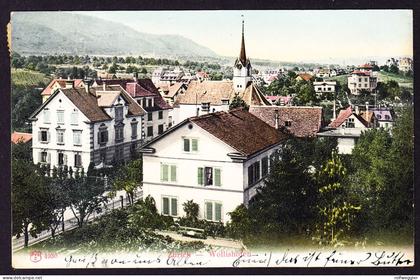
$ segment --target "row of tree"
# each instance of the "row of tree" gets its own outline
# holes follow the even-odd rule
[[[403,237],[411,237],[413,228],[413,114],[411,106],[401,111],[392,132],[382,129],[373,129],[363,133],[355,147],[352,155],[339,155],[335,152],[334,143],[322,139],[314,140],[305,140],[291,139],[282,149],[265,184],[260,189],[248,208],[241,206],[231,213],[232,220],[227,229],[232,236],[242,238],[251,243],[262,243],[271,240],[277,240],[290,236],[301,237],[307,240],[315,240],[322,244],[334,244],[359,240],[373,241],[378,235],[397,235],[409,233]]]

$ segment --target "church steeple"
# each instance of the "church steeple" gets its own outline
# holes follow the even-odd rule
[[[245,65],[246,63],[246,53],[245,49],[244,32],[244,21],[242,18],[242,37],[240,53],[239,58],[242,64]]]

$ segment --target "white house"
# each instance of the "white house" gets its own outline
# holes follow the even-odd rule
[[[390,108],[373,108],[371,111],[373,112],[375,119],[376,128],[377,127],[382,127],[386,129],[392,128],[394,123],[394,113],[392,109]]]
[[[230,218],[228,214],[241,204],[248,205],[249,200],[256,194],[256,188],[261,185],[270,168],[270,160],[281,147],[282,143],[288,136],[272,127],[253,115],[240,109],[227,112],[218,112],[197,117],[188,118],[143,146],[141,150],[143,154],[143,190],[144,196],[152,196],[160,213],[175,217],[180,217],[184,215],[182,204],[191,199],[199,205],[199,218],[214,221],[228,222]]]
[[[413,60],[411,58],[407,57],[400,58],[398,65],[399,71],[405,72],[412,71],[413,69]]]
[[[350,105],[347,109],[341,110],[339,114],[336,119],[331,122],[325,130],[318,133],[317,134],[318,137],[333,137],[337,138],[337,144],[338,152],[342,154],[351,154],[354,147],[356,143],[358,138],[360,138],[362,132],[373,127],[374,125],[374,117],[372,113],[373,112],[365,111],[361,113],[355,112]]]
[[[82,168],[82,166],[86,171],[91,161],[96,165],[109,162],[129,159],[141,141],[142,125],[145,112],[126,91],[119,86],[89,87],[87,83],[85,88],[78,88],[74,87],[73,81],[68,81],[65,88],[58,88],[31,116],[33,136],[32,146],[34,163],[49,164],[51,168],[55,166],[66,166],[74,168]]]
[[[323,93],[332,95],[336,90],[336,81],[322,81],[318,82],[313,82],[314,89],[317,94],[318,95],[322,95]]]
[[[173,114],[175,123],[179,123],[187,118],[220,111],[225,111],[229,110],[229,105],[236,95],[243,99],[248,106],[271,106],[271,102],[267,100],[263,94],[252,80],[252,67],[250,61],[246,56],[244,39],[243,22],[242,25],[242,37],[240,53],[234,64],[233,81],[191,81],[188,86],[187,90],[183,93],[179,94],[174,104],[174,109]]]
[[[366,71],[356,70],[352,72],[351,76],[348,77],[348,87],[350,90],[351,94],[358,95],[359,95],[362,90],[364,90],[369,92],[373,92],[374,89],[376,89],[378,79],[375,73],[375,72],[370,71]]]

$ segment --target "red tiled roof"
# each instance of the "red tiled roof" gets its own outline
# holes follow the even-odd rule
[[[307,81],[311,80],[313,76],[307,73],[302,73],[304,74],[298,74],[298,77],[302,78],[303,80]]]
[[[353,111],[351,106],[350,105],[347,109],[341,110],[340,111],[336,119],[332,121],[329,125],[329,127],[336,128],[340,127],[347,119],[348,118],[353,114]]]
[[[32,140],[32,134],[30,133],[18,132],[14,131],[11,135],[11,142],[15,144],[18,144],[20,142],[26,143]]]
[[[370,73],[368,72],[357,70],[356,70],[351,73],[353,74],[361,75],[370,76]]]
[[[297,137],[314,137],[320,129],[322,125],[322,107],[275,106],[257,107],[250,107],[249,112],[262,120],[271,126],[275,128],[275,121],[276,109],[278,112],[278,126],[284,128],[293,135]],[[286,121],[290,121],[291,125],[286,128]]]
[[[173,108],[165,102],[158,90],[150,79],[139,79],[135,82],[129,83],[126,84],[126,90],[133,98],[140,97],[154,97],[154,103],[155,105],[153,110],[165,110]],[[146,109],[148,111],[152,111],[147,108]]]
[[[41,93],[42,96],[47,95],[51,95],[52,93],[52,86],[57,82],[61,88],[65,88],[66,84],[66,81],[68,81],[68,79],[53,79]],[[74,87],[80,87],[80,85],[83,81],[83,79],[76,79],[71,81],[74,81]]]
[[[242,109],[238,109],[227,112],[222,111],[188,119],[193,123],[199,126],[208,132],[233,148],[246,156],[252,155],[268,147],[278,143],[288,138],[288,135],[272,127],[252,114]]]

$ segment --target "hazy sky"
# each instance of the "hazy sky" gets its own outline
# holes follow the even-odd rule
[[[241,15],[244,15],[246,48],[248,56],[256,58],[262,58],[286,61],[325,61],[332,60],[341,62],[359,57],[366,57],[413,56],[413,37],[412,10],[326,10],[322,11],[308,10],[292,10],[290,11],[145,11],[79,12],[83,14],[90,15],[125,24],[139,31],[160,34],[178,34],[189,38],[200,44],[208,47],[220,55],[237,56],[239,52],[241,29]]]

